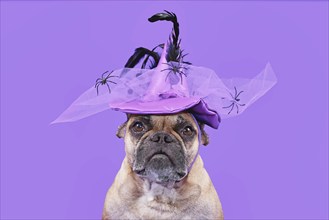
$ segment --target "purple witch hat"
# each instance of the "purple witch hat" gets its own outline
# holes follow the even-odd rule
[[[230,79],[228,80],[220,79],[213,70],[203,67],[194,66],[190,63],[183,60],[185,56],[180,48],[179,31],[179,25],[175,14],[165,11],[165,13],[157,13],[148,20],[152,22],[164,20],[173,22],[173,30],[167,43],[159,45],[152,50],[144,48],[137,48],[134,53],[129,59],[124,68],[104,73],[101,78],[96,80],[96,84],[85,92],[66,109],[53,123],[68,122],[78,120],[108,109],[112,109],[126,113],[139,114],[172,114],[184,111],[189,111],[200,122],[208,125],[214,128],[218,128],[221,119],[238,115],[275,85],[277,79],[269,63],[258,75],[252,79]],[[135,68],[139,61],[145,57],[141,68]],[[144,68],[151,58],[152,59],[150,69]],[[155,49],[162,48],[161,56]]]

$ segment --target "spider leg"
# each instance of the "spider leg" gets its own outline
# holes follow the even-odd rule
[[[235,100],[234,96],[233,95],[230,91],[228,91],[233,100]]]
[[[247,104],[244,104],[236,103],[240,106],[245,106]]]
[[[118,84],[116,82],[108,80],[110,81],[107,82],[110,82],[114,84]]]
[[[229,112],[227,113],[230,114],[234,108],[235,104],[233,101],[232,106]]]
[[[245,91],[241,91],[237,94],[236,98],[238,98],[240,94],[244,92]]]
[[[230,108],[233,104],[234,106],[234,102],[233,102],[228,106],[222,108]]]
[[[94,82],[97,83],[102,79],[99,78]]]
[[[187,77],[186,73],[185,73],[182,71],[179,73],[183,75],[186,77]]]
[[[112,77],[111,76],[112,72],[113,74],[113,69],[107,76],[106,78]],[[107,70],[107,72],[108,72],[108,71]]]
[[[95,85],[95,88],[99,86],[100,84],[101,86],[101,82],[97,82]]]
[[[94,88],[96,88],[97,94],[98,96],[99,92],[98,88],[100,84],[99,84]]]
[[[109,85],[108,84],[107,82],[106,84],[108,89],[110,94],[111,94],[111,90]]]
[[[165,83],[166,82],[169,76],[169,74],[172,72],[169,72],[166,77],[165,79]]]
[[[239,107],[236,103],[237,113],[238,115],[239,113]]]
[[[161,72],[165,71],[166,70],[170,70],[170,71],[172,70],[168,68],[166,69],[161,70]]]
[[[184,73],[188,71],[188,69],[186,68],[182,68],[182,70],[180,71],[184,72]]]
[[[106,71],[102,74],[102,79],[106,73],[110,71]]]
[[[236,97],[233,99],[237,98],[237,90],[235,86],[234,87],[235,93],[234,97]]]

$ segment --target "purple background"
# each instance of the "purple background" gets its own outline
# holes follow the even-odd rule
[[[70,219],[100,219],[105,195],[124,158],[123,142],[115,137],[116,128],[126,119],[122,113],[108,111],[74,123],[48,125],[64,110],[106,70],[121,68],[137,46],[152,47],[167,40],[172,24],[165,22],[150,25],[146,18],[164,9],[173,11],[178,15],[181,26],[182,45],[189,54],[187,59],[194,64],[212,68],[222,77],[253,77],[270,61],[280,82],[241,116],[223,121],[219,130],[207,129],[211,139],[211,145],[201,148],[201,155],[221,199],[226,219],[328,219],[328,2],[264,2],[260,1],[244,2],[144,2],[92,1],[74,2],[19,2],[1,2],[1,219]]]

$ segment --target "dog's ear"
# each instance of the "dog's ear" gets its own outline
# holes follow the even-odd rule
[[[126,124],[127,126],[127,121],[118,127],[118,132],[117,130],[116,136],[119,138],[124,138],[125,134]]]
[[[207,133],[205,132],[204,127],[205,127],[204,123],[198,122],[200,128],[201,134],[201,144],[205,146],[207,146],[209,143],[209,137]]]
[[[131,114],[127,114],[127,118],[126,122],[125,122],[121,125],[118,127],[118,132],[117,130],[116,136],[119,138],[124,138],[126,130],[126,126],[128,122],[130,115]]]

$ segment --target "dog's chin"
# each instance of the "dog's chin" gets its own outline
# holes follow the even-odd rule
[[[137,170],[134,171],[141,177],[147,179],[151,182],[155,182],[160,184],[164,184],[164,185],[181,181],[187,174],[187,170],[183,170],[175,168],[175,167],[170,158],[170,157],[165,154],[160,153],[152,156],[143,169]]]

